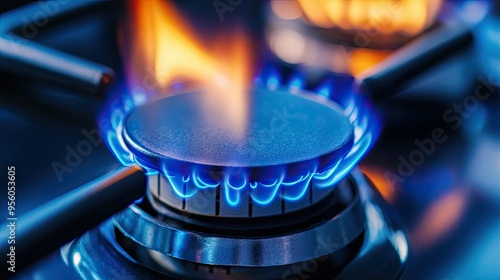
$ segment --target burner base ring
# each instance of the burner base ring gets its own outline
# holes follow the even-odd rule
[[[354,250],[354,254],[343,266],[336,268],[330,267],[328,262],[321,262],[322,257],[285,266],[262,267],[263,270],[246,270],[251,268],[231,266],[229,276],[225,270],[221,270],[222,266],[206,265],[177,260],[187,268],[192,268],[200,273],[197,278],[210,279],[277,279],[265,275],[276,275],[284,279],[293,279],[304,275],[311,279],[374,279],[398,279],[402,276],[408,257],[408,246],[405,235],[399,227],[391,209],[378,193],[373,191],[360,171],[356,169],[349,175],[356,183],[365,224],[365,232],[359,236],[360,245],[355,245],[358,249]],[[90,231],[61,249],[61,255],[67,269],[74,272],[73,279],[93,279],[97,277],[101,279],[122,279],[126,280],[145,279],[186,279],[182,274],[171,267],[152,267],[145,263],[131,253],[116,234],[118,231],[113,224],[113,220],[108,220],[99,227]],[[50,276],[54,272],[49,270],[40,272],[42,276]],[[315,260],[318,265],[313,272],[308,272]],[[236,273],[239,269],[251,274],[240,275]],[[151,258],[158,263],[162,260],[156,257]],[[223,277],[213,278],[216,274]]]
[[[141,246],[175,258],[197,263],[210,265],[256,267],[278,266],[296,263],[334,253],[347,246],[364,232],[365,220],[357,190],[352,184],[343,186],[353,190],[353,198],[348,206],[337,213],[332,211],[327,219],[319,220],[312,219],[308,224],[285,231],[278,232],[274,230],[259,236],[254,235],[255,230],[249,230],[248,234],[233,232],[206,232],[190,227],[185,227],[174,221],[157,219],[144,211],[135,204],[114,217],[114,224],[125,236]],[[318,242],[322,242],[321,238],[328,238],[330,244],[336,244],[318,253]],[[276,223],[276,219],[270,219],[268,223]],[[252,223],[254,219],[248,218],[248,223]]]
[[[308,228],[313,224],[321,223],[341,213],[353,203],[354,203],[357,196],[352,180],[348,179],[342,181],[335,186],[328,188],[329,193],[321,200],[306,208],[290,212],[283,212],[279,215],[267,216],[237,217],[213,216],[201,215],[178,209],[170,206],[150,193],[147,193],[148,199],[143,201],[137,205],[141,210],[153,217],[166,223],[176,224],[178,228],[183,229],[207,233],[214,235],[249,237],[267,237],[281,234],[284,232],[292,232],[304,230]]]
[[[301,269],[308,273],[308,279],[318,279],[333,278],[339,273],[339,269],[355,256],[362,244],[364,239],[363,234],[358,235],[355,239],[346,246],[331,254],[324,255],[292,264],[276,266],[250,267],[246,266],[230,266],[210,265],[182,260],[167,256],[156,251],[137,246],[133,241],[125,237],[119,230],[115,228],[115,234],[118,244],[132,257],[143,265],[166,275],[171,275],[179,277],[182,279],[205,279],[209,280],[232,279],[289,279],[296,279],[292,277],[297,269]],[[326,239],[322,241],[324,247],[335,246]]]

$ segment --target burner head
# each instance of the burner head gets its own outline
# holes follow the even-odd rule
[[[166,162],[167,170],[202,165],[213,168],[222,167],[238,167],[249,168],[291,165],[316,159],[321,159],[321,164],[318,169],[327,168],[336,157],[344,155],[352,146],[353,138],[353,128],[349,121],[334,103],[314,100],[312,95],[294,95],[283,92],[270,92],[263,90],[252,91],[249,117],[246,133],[243,137],[235,137],[217,128],[216,124],[205,118],[200,110],[203,106],[200,92],[181,94],[162,99],[138,108],[127,118],[125,129],[125,138],[136,156],[154,165],[157,161]]]
[[[265,205],[279,210],[265,211],[257,215],[278,214],[284,210],[281,200],[296,201],[304,197],[306,201],[288,209],[293,210],[303,208],[322,198],[327,192],[323,188],[314,195],[314,190],[309,186],[315,174],[320,174],[335,167],[351,149],[354,137],[353,126],[337,105],[320,97],[305,93],[299,94],[261,89],[251,91],[248,117],[244,135],[239,138],[219,128],[212,118],[206,118],[200,109],[206,93],[194,92],[172,96],[141,106],[131,113],[125,123],[124,136],[127,145],[141,165],[154,171],[159,171],[161,175],[151,177],[150,188],[153,195],[168,205],[201,214],[236,216],[252,216],[248,209],[253,203],[258,214],[259,207]],[[190,201],[196,204],[196,192],[204,191],[203,205],[210,201],[208,208],[190,205]],[[279,206],[268,206],[277,200]]]

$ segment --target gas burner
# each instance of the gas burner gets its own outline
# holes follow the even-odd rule
[[[20,39],[25,27],[40,27],[41,21],[26,22],[26,15],[54,12],[54,24],[83,14],[82,23],[96,18],[87,12],[113,12],[111,31],[116,34],[115,9],[120,3],[95,4],[69,3],[33,4],[7,14],[0,44],[0,54],[8,63],[0,65],[8,85],[2,90],[9,98],[26,90],[29,98],[11,104],[24,105],[36,96],[37,107],[60,96],[72,96],[81,93],[72,105],[45,120],[57,128],[39,127],[41,133],[22,133],[9,142],[41,171],[54,158],[72,159],[74,149],[66,146],[67,155],[57,154],[57,137],[75,140],[62,124],[66,111],[74,115],[91,110],[79,101],[91,101],[104,108],[98,118],[98,130],[82,130],[87,138],[75,145],[80,157],[87,153],[82,148],[100,141],[99,134],[119,163],[115,161],[105,148],[88,156],[86,167],[63,166],[65,185],[88,183],[59,197],[64,189],[53,180],[39,181],[40,177],[18,178],[23,191],[34,191],[23,187],[42,184],[46,191],[57,191],[57,198],[47,203],[41,199],[28,198],[29,205],[43,205],[21,215],[16,230],[15,265],[17,278],[112,279],[401,279],[405,270],[410,278],[437,277],[432,273],[444,263],[433,264],[429,271],[416,273],[431,253],[435,256],[424,263],[445,259],[454,252],[455,238],[465,240],[452,229],[483,223],[485,216],[471,211],[474,224],[463,223],[463,215],[475,207],[461,185],[448,182],[457,165],[440,176],[404,178],[410,184],[425,182],[431,192],[408,193],[403,187],[392,193],[386,175],[395,175],[383,163],[393,154],[385,152],[363,162],[363,173],[356,167],[378,137],[381,122],[371,106],[384,110],[383,100],[399,92],[403,84],[472,41],[471,29],[444,25],[434,9],[424,24],[415,22],[421,28],[408,35],[420,36],[396,51],[369,76],[353,78],[293,65],[302,61],[269,61],[267,55],[254,60],[245,49],[253,51],[253,38],[240,29],[210,48],[183,23],[175,9],[164,2],[135,1],[130,19],[139,20],[122,26],[119,38],[123,58],[115,57],[109,67],[83,60],[79,57],[116,55],[115,42],[100,43],[99,51],[73,56],[42,46],[41,42],[71,42],[60,50],[68,51],[78,44],[58,33],[64,28],[49,28],[57,38],[37,38],[36,43]],[[347,29],[335,21],[335,29],[315,24],[316,18],[304,9],[307,20],[294,21],[305,30],[323,30],[325,40]],[[295,49],[316,57],[327,65],[333,61],[306,42],[307,48],[291,48],[286,39],[280,46],[295,58]],[[396,207],[402,202],[410,232],[407,236],[401,224],[374,186]],[[230,113],[204,108],[216,105],[235,95],[244,99],[231,99],[227,104],[237,104]],[[32,154],[44,150],[31,141],[31,134],[50,147],[36,159]],[[365,47],[376,48],[390,37],[401,43],[399,34],[386,32],[385,39]],[[350,12],[349,17],[352,35],[363,31]],[[256,78],[250,68],[264,62],[269,63]],[[48,113],[48,108],[62,108],[72,101],[49,104],[42,112]],[[111,80],[116,81],[106,93],[107,101],[97,100]],[[268,6],[251,1],[241,5],[258,5],[261,12],[269,11]],[[3,255],[3,263],[12,265],[13,253]],[[0,236],[7,237],[14,231],[4,225]],[[6,116],[18,128],[17,112]],[[227,117],[248,109],[238,121]],[[412,206],[422,202],[432,205],[415,210]],[[406,268],[411,251],[417,261]],[[417,211],[418,222],[407,219]],[[248,17],[254,20],[254,9],[248,9]],[[234,15],[226,16],[225,28]],[[18,78],[10,72],[28,74]],[[19,165],[19,174],[29,169]],[[475,199],[483,208],[485,199]],[[75,119],[64,120],[73,127]],[[435,203],[427,198],[441,196]],[[125,34],[133,35],[128,45]],[[358,73],[351,69],[337,73]],[[181,2],[195,10],[205,10]],[[314,4],[300,1],[304,7]],[[334,10],[325,10],[330,18]],[[5,241],[0,249],[7,251]],[[402,30],[399,25],[389,30]],[[84,39],[89,34],[86,25]]]
[[[264,216],[286,213],[307,207],[327,196],[335,182],[330,182],[334,173],[352,147],[354,140],[354,127],[338,105],[328,101],[317,102],[318,97],[311,94],[292,94],[283,91],[271,92],[265,89],[250,91],[251,100],[249,116],[244,135],[236,136],[221,129],[209,118],[205,118],[200,110],[203,94],[199,92],[175,95],[139,107],[129,115],[125,122],[124,135],[125,141],[139,163],[151,170],[161,171],[159,176],[151,175],[149,181],[149,189],[158,202],[188,212],[210,216],[241,217]]]
[[[131,206],[98,229],[75,241],[66,250],[66,260],[81,259],[74,268],[80,275],[97,274],[101,278],[117,277],[109,267],[122,267],[130,258],[147,269],[134,270],[129,279],[140,279],[154,272],[183,279],[285,279],[305,273],[313,280],[328,277],[351,278],[357,264],[365,257],[360,252],[373,249],[375,242],[382,242],[385,255],[398,256],[388,260],[391,268],[383,270],[384,277],[395,278],[402,272],[409,251],[404,234],[378,207],[379,200],[369,187],[363,175],[354,167],[376,138],[378,129],[376,116],[366,105],[362,98],[348,90],[332,94],[335,87],[333,78],[313,92],[295,87],[292,91],[283,87],[257,85],[250,91],[251,103],[244,135],[235,136],[220,128],[212,118],[205,118],[200,108],[205,93],[199,90],[150,101],[131,109],[116,122],[122,133],[116,137],[119,146],[110,144],[118,156],[142,167],[149,173],[147,198]],[[98,240],[107,240],[107,245],[97,257],[89,251],[89,245]],[[113,261],[102,259],[118,251],[123,256]],[[367,273],[378,273],[379,266],[366,269]],[[353,81],[335,77],[337,83]],[[297,86],[296,78],[291,78],[290,83]],[[380,224],[373,224],[373,216]],[[114,110],[127,111],[116,106]],[[376,230],[380,225],[386,230]]]

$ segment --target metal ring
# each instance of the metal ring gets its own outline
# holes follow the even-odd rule
[[[267,266],[276,266],[296,263],[334,253],[350,243],[364,231],[364,216],[357,188],[353,188],[355,197],[350,205],[338,215],[305,230],[293,233],[284,233],[278,236],[251,238],[242,238],[227,236],[216,236],[200,232],[180,229],[158,220],[146,213],[136,205],[132,205],[128,208],[114,217],[115,226],[128,238],[147,248],[172,257],[193,262],[212,265],[260,267]]]

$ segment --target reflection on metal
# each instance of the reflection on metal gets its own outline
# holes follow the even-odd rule
[[[393,185],[390,177],[385,174],[383,170],[365,167],[361,166],[361,169],[366,176],[372,181],[374,186],[380,193],[384,198],[384,199],[390,203],[394,201],[395,195],[395,185]]]
[[[401,262],[406,262],[408,255],[408,243],[405,234],[400,230],[397,231],[392,233],[391,238],[392,243],[394,246],[399,255]]]
[[[78,252],[74,254],[73,257],[73,264],[75,267],[79,267],[77,266],[79,265],[81,260],[81,257],[80,252],[79,254]]]
[[[458,188],[445,194],[428,208],[409,235],[411,243],[415,245],[415,250],[424,250],[447,235],[447,233],[451,232],[460,221],[465,211],[468,204],[468,193],[466,189]]]

